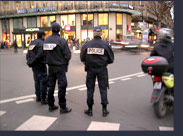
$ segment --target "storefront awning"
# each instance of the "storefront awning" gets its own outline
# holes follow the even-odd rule
[[[47,15],[45,16],[52,15],[66,14],[77,13],[87,13],[87,9],[82,9],[84,10],[71,10],[59,11],[43,12],[29,13],[25,14],[21,14],[7,15],[0,16],[0,19],[5,18],[20,17],[32,16],[36,16]],[[125,9],[105,8],[107,9],[88,9],[88,13],[99,12],[99,13],[102,12],[118,12],[130,14],[134,16],[137,16],[141,14],[140,12],[135,10]]]

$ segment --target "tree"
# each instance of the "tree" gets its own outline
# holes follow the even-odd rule
[[[164,19],[165,21],[167,15],[168,16],[169,16],[171,8],[174,6],[174,1],[150,1],[149,8],[153,14],[157,17],[157,24],[158,28],[161,28],[161,25]]]

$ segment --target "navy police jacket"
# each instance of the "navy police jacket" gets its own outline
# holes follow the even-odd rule
[[[89,41],[84,45],[83,46],[81,50],[80,58],[82,62],[84,62],[86,67],[105,67],[109,64],[113,63],[114,59],[114,55],[112,50],[108,44],[107,42],[106,44],[106,42],[102,40],[100,36],[95,36],[93,40]]]
[[[38,65],[42,65],[45,64],[45,55],[43,51],[43,40],[39,38],[37,39],[36,39],[30,43],[28,50],[28,52],[26,56],[27,62],[27,64],[31,67]]]
[[[52,35],[47,38],[44,42],[43,49],[46,55],[46,63],[49,65],[63,66],[67,66],[69,63],[70,58],[71,60],[71,53],[67,43],[63,38],[61,38],[59,34],[55,33],[52,34]]]

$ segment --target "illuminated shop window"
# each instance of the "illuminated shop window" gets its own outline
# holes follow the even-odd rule
[[[117,25],[122,25],[122,14],[117,13],[116,15],[117,21]]]
[[[55,22],[55,16],[42,16],[41,19],[41,27],[51,27],[52,23]]]
[[[75,26],[75,15],[71,14],[73,15],[62,15],[61,18],[61,27],[63,28],[67,25],[69,24],[71,26]]]
[[[66,24],[67,26],[67,15],[62,15],[61,18],[61,27],[64,28],[65,26]]]
[[[121,29],[117,29],[116,32],[116,41],[121,41],[122,39],[122,30]]]
[[[102,14],[98,14],[99,21],[99,25],[108,25],[108,14],[106,13]]]
[[[104,29],[103,32],[102,36],[101,36],[103,40],[107,40],[105,39],[108,38],[108,29]]]
[[[82,39],[81,40],[83,41],[87,39],[87,30],[83,30],[81,31]],[[90,40],[93,39],[93,30],[88,30],[88,38],[90,38]]]
[[[55,23],[55,16],[50,16],[49,19],[49,26],[51,26],[54,21]]]
[[[48,27],[48,17],[46,16],[42,17],[41,18],[41,27]]]
[[[74,26],[75,26],[75,15],[68,15],[69,25]]]
[[[93,25],[93,14],[88,14],[88,25]],[[87,14],[83,14],[82,17],[82,25],[87,25]]]

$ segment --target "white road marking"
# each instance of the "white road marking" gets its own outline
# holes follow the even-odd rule
[[[33,101],[35,100],[32,98],[28,99],[22,100],[19,101],[16,101],[17,104],[20,104]]]
[[[137,75],[137,77],[142,77],[147,75],[145,74],[141,74],[143,75]]]
[[[112,84],[116,82],[110,81],[109,80],[109,84]]]
[[[37,130],[42,131],[46,130],[47,128],[53,124],[53,122],[58,118],[52,117],[50,117],[44,116],[35,115],[33,116],[28,120],[18,127],[16,130],[20,131],[24,130],[25,131]]]
[[[78,89],[79,91],[83,91],[88,89],[85,87],[83,88]]]
[[[119,79],[123,81],[124,81],[132,79],[130,78],[126,78],[122,79]]]
[[[25,99],[32,98],[36,97],[34,93],[33,95],[30,95],[18,97],[8,99],[2,100],[0,100],[0,104],[11,102],[20,100]],[[143,74],[143,72],[141,72],[137,73],[128,75],[115,78],[111,79],[109,79],[109,82],[122,79],[125,78],[126,78],[139,75],[139,74]],[[67,88],[67,91],[72,90],[78,89],[79,88],[83,88],[87,86],[84,84],[82,85],[80,85],[72,87]],[[55,93],[59,92],[57,91],[59,90],[55,91]]]
[[[87,129],[87,131],[107,131],[105,130],[110,131],[119,131],[120,124],[119,123],[115,123],[103,122],[98,122],[92,121]]]
[[[160,126],[159,129],[161,131],[174,131],[174,128],[172,127],[166,127]]]
[[[7,112],[5,111],[0,111],[0,116],[1,116]]]

